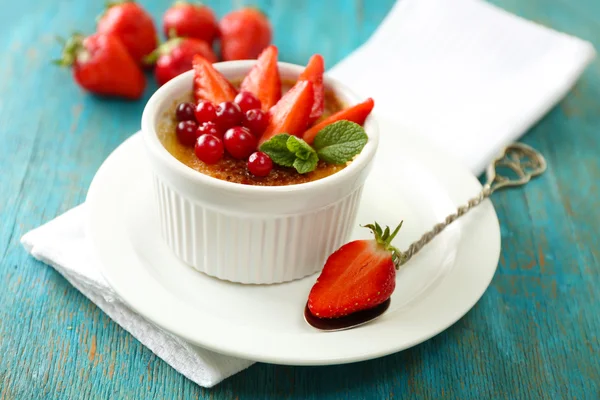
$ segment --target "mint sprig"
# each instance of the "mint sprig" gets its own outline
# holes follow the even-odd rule
[[[288,167],[294,167],[298,173],[303,174],[313,171],[316,167],[319,159],[315,150],[302,139],[288,134],[283,133],[275,136],[260,146],[260,150],[268,155],[274,163]]]
[[[282,166],[295,168],[298,173],[303,174],[313,171],[317,166],[319,159],[331,164],[344,164],[353,159],[355,155],[359,154],[369,139],[363,128],[359,125],[350,121],[344,120],[329,125],[322,129],[316,136],[312,147],[302,139],[285,133],[276,135],[261,145],[260,150],[268,155],[274,163]]]
[[[343,164],[351,160],[355,155],[359,154],[368,141],[368,137],[363,129],[360,125],[350,121],[342,120],[329,125],[322,129],[315,137],[313,145],[320,159],[332,164]]]
[[[270,157],[273,162],[279,165],[287,167],[293,167],[293,164],[296,158],[295,154],[287,148],[287,142],[291,135],[284,133],[273,137],[269,140],[265,142],[260,146],[260,150],[265,153]]]

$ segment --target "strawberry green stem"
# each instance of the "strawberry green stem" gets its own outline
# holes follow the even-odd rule
[[[97,24],[98,23],[99,23],[101,19],[105,16],[108,10],[113,7],[125,4],[126,3],[133,3],[136,1],[132,0],[108,0],[110,1],[106,1],[104,5],[105,5],[104,9],[95,19]]]
[[[106,2],[105,3],[105,8],[107,9],[116,6],[121,5],[125,3],[134,2],[134,0],[117,0],[115,1],[111,0]]]
[[[266,18],[268,18],[268,17],[265,11],[259,7],[255,5],[250,5],[245,8],[250,9],[251,9],[256,11],[261,14]]]
[[[177,1],[173,2],[171,7],[191,6],[196,7],[205,7],[205,5],[203,2],[199,1],[195,1],[191,2],[187,0],[175,0]]]
[[[143,63],[150,65],[154,65],[160,56],[169,54],[173,49],[180,45],[180,42],[184,39],[176,37],[168,40],[159,46],[152,52],[143,58]]]
[[[83,51],[83,43],[84,35],[80,33],[74,33],[70,38],[66,40],[61,38],[60,42],[63,46],[61,58],[53,61],[54,64],[63,67],[68,67],[72,66],[75,62],[79,53]]]
[[[168,32],[168,39],[172,39],[177,37],[178,36],[177,31],[175,28],[170,28]]]
[[[398,233],[402,227],[403,221],[401,221],[394,231],[390,233],[390,229],[387,225],[385,230],[376,222],[373,224],[369,224],[362,226],[369,229],[373,232],[376,241],[378,245],[382,247],[383,249],[392,253],[392,259],[397,270],[402,263],[403,254],[400,250],[393,246],[391,243]]]

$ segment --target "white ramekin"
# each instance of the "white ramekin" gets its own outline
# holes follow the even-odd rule
[[[370,115],[365,124],[369,140],[359,156],[345,169],[328,177],[312,182],[288,186],[266,187],[237,184],[217,179],[195,171],[177,160],[164,148],[157,136],[156,127],[164,112],[174,101],[192,90],[193,71],[189,71],[170,81],[156,91],[145,107],[142,118],[142,131],[153,176],[161,231],[166,242],[178,258],[195,269],[214,277],[239,283],[260,284],[278,283],[301,278],[319,271],[330,254],[347,241],[354,224],[364,182],[369,172],[378,144],[378,133],[374,118]],[[254,64],[254,59],[214,64],[229,79],[242,78]],[[326,76],[325,82],[347,106],[364,100],[336,81]],[[278,63],[282,78],[296,78],[305,67],[286,63]]]

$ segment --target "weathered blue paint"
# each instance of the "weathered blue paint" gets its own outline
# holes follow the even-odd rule
[[[92,176],[106,156],[137,128],[144,103],[101,99],[89,96],[73,85],[67,72],[50,66],[49,60],[59,55],[53,37],[77,30],[92,32],[95,15],[100,12],[100,2],[38,0],[6,2],[0,10],[0,284],[0,399],[83,398],[276,398],[549,398],[600,399],[600,255],[598,183],[600,175],[600,62],[594,62],[572,93],[523,139],[543,152],[549,160],[549,173],[523,190],[498,193],[494,200],[503,228],[503,249],[499,270],[484,297],[468,315],[442,334],[410,350],[376,360],[344,366],[309,368],[258,364],[213,389],[202,389],[183,378],[111,321],[51,269],[31,259],[17,243],[23,233],[83,201]],[[367,38],[390,8],[394,0],[306,0],[254,0],[273,19],[282,60],[303,64],[313,52],[320,52],[333,65]],[[593,41],[600,49],[600,2],[593,0],[568,1],[560,0],[494,0],[496,4],[525,17]],[[206,0],[220,16],[244,1]],[[142,2],[157,19],[170,2],[147,0]],[[146,90],[146,100],[156,87],[152,85]]]

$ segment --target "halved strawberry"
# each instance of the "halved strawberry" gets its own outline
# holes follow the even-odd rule
[[[318,54],[314,54],[310,59],[303,73],[299,76],[298,80],[305,80],[313,82],[314,100],[309,121],[309,125],[321,117],[324,110],[324,104],[325,90],[323,82],[324,66],[324,60],[322,56]]]
[[[278,134],[285,133],[297,136],[301,136],[308,124],[308,120],[313,102],[313,86],[311,82],[307,81],[299,81],[270,109],[270,119],[269,124],[260,139],[259,146],[264,142]]]
[[[237,93],[234,87],[225,76],[215,69],[210,61],[199,55],[195,55],[193,59],[194,77],[194,86],[193,90],[196,102],[200,100],[206,100],[210,101],[214,104],[218,104],[227,101],[233,101]]]
[[[360,311],[375,307],[390,298],[395,288],[395,275],[402,255],[400,251],[390,244],[401,227],[402,223],[391,233],[388,226],[385,231],[376,223],[364,226],[372,230],[375,236],[375,240],[357,240],[344,245],[329,257],[308,298],[308,308],[312,315],[319,318],[339,318]]]
[[[263,110],[268,112],[272,106],[274,106],[281,97],[281,83],[279,71],[277,63],[278,53],[278,48],[272,45],[264,50],[259,56],[256,63],[246,76],[241,84],[240,91],[247,91],[253,93],[261,102],[262,111]]]
[[[358,124],[363,125],[366,119],[371,112],[374,106],[374,102],[372,98],[368,98],[367,100],[349,108],[340,111],[326,118],[322,121],[316,124],[306,131],[302,136],[305,141],[310,144],[313,142],[315,137],[320,130],[333,123],[342,120],[347,120]]]

